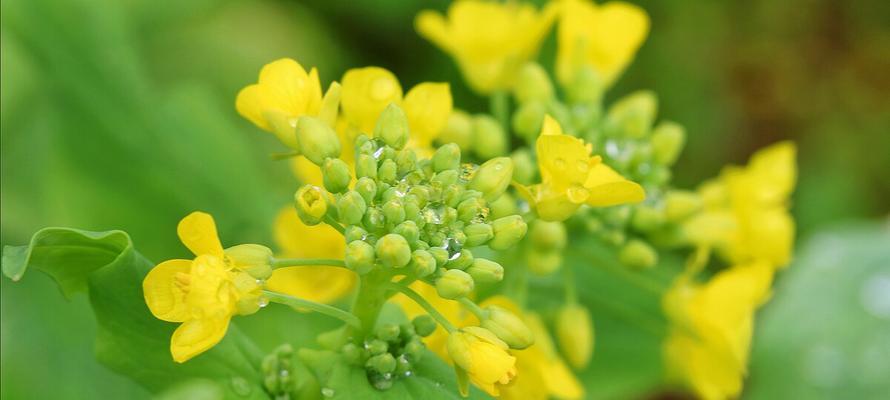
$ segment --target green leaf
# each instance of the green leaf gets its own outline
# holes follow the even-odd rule
[[[98,326],[95,348],[97,358],[111,369],[131,378],[151,391],[156,393],[197,377],[214,381],[226,398],[267,398],[260,384],[262,378],[258,369],[260,354],[253,343],[232,324],[223,341],[207,352],[183,364],[174,363],[169,351],[169,340],[176,325],[153,318],[145,304],[142,292],[142,280],[154,264],[135,251],[128,235],[122,231],[91,232],[65,228],[46,228],[35,234],[29,245],[16,247],[5,246],[2,258],[2,272],[14,280],[21,279],[29,267],[39,270],[53,277],[66,297],[81,292],[87,292]]]

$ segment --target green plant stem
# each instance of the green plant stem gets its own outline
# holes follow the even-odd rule
[[[323,221],[327,224],[335,229],[342,234],[346,233],[345,232],[345,229],[340,223],[335,220],[329,215],[325,215]]]
[[[262,293],[272,302],[283,304],[295,308],[300,308],[307,309],[321,313],[341,320],[353,327],[361,329],[362,323],[358,317],[351,313],[332,306],[271,291],[265,290]]]
[[[416,292],[408,287],[393,283],[389,283],[384,287],[398,291],[410,298],[419,305],[432,317],[450,333],[456,330],[456,328],[424,298]]]
[[[507,91],[500,90],[492,93],[489,99],[489,110],[493,116],[497,119],[505,131],[509,132],[509,95]]]
[[[358,291],[352,306],[351,312],[361,320],[362,328],[355,331],[352,336],[358,344],[368,335],[372,332],[376,324],[377,319],[387,298],[388,283],[392,276],[384,271],[375,271],[360,277],[358,284]]]
[[[463,307],[467,309],[471,312],[478,318],[482,320],[488,317],[488,313],[473,301],[465,297],[457,300]]]
[[[276,259],[272,261],[272,265],[273,269],[288,267],[303,266],[333,266],[346,268],[344,260],[334,259],[304,259],[295,258],[291,259]]]
[[[564,282],[563,280],[565,295],[565,300],[567,304],[576,304],[578,301],[578,297],[576,285],[575,286],[574,272],[571,265],[565,265],[565,263],[562,267],[563,276]]]

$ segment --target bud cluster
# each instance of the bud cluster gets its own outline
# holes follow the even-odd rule
[[[284,344],[275,349],[273,352],[265,356],[262,361],[261,367],[264,377],[263,384],[270,397],[276,399],[285,399],[298,398],[297,387],[294,377],[293,359],[294,353],[292,346],[289,344]]]
[[[397,324],[381,324],[362,344],[350,343],[343,345],[341,351],[346,361],[353,365],[364,367],[370,383],[376,388],[382,390],[389,389],[397,378],[413,376],[414,363],[420,360],[425,350],[425,346],[421,338],[430,335],[436,328],[436,323],[427,314],[415,318],[409,323]]]

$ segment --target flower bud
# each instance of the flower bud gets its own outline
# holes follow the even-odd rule
[[[391,199],[384,204],[383,209],[383,213],[387,223],[395,225],[400,223],[405,220],[405,211],[401,201],[397,199]]]
[[[429,251],[423,250],[415,250],[412,254],[411,262],[410,266],[415,275],[419,278],[426,277],[435,272],[437,265],[436,261]]]
[[[428,315],[419,315],[412,320],[412,324],[417,334],[422,337],[426,337],[432,334],[435,330],[437,326],[436,322]]]
[[[432,255],[436,262],[436,267],[443,267],[448,260],[449,256],[448,251],[442,248],[437,248],[435,247],[428,250],[431,255]]]
[[[468,198],[459,203],[457,207],[458,219],[466,223],[475,219],[481,215],[485,207],[485,201],[480,198]]]
[[[444,188],[457,182],[459,178],[459,173],[455,170],[447,170],[436,173],[431,180],[431,183],[441,188]]]
[[[362,240],[352,240],[347,246],[345,252],[345,263],[348,268],[361,275],[371,271],[375,264],[375,254],[374,247]]]
[[[492,222],[492,226],[494,233],[494,237],[489,241],[488,246],[494,250],[506,250],[510,248],[520,241],[525,235],[528,227],[520,215],[511,215],[500,218]]]
[[[365,229],[357,225],[350,225],[345,228],[344,236],[346,243],[356,240],[364,240],[368,233]]]
[[[601,75],[594,69],[590,66],[583,66],[576,72],[575,76],[571,78],[571,83],[565,87],[567,97],[574,103],[599,103],[606,88],[606,83]]]
[[[356,177],[360,178],[365,177],[373,179],[377,179],[377,162],[371,155],[363,154],[357,154],[355,169],[356,173]]]
[[[323,182],[326,189],[332,193],[341,193],[347,189],[351,180],[351,176],[349,168],[345,162],[338,158],[329,158],[325,160],[322,170],[323,174]]]
[[[420,231],[416,223],[412,220],[408,220],[401,223],[394,228],[393,232],[405,238],[408,243],[411,244],[415,243],[420,237]]]
[[[440,146],[433,155],[431,160],[433,169],[436,172],[448,170],[456,170],[460,167],[461,155],[461,151],[458,145],[453,143],[450,143]]]
[[[511,121],[513,129],[529,144],[534,144],[541,131],[545,115],[547,112],[546,105],[539,101],[532,101],[520,104],[514,113]]]
[[[535,100],[542,101],[548,101],[553,97],[554,93],[553,85],[547,73],[542,66],[534,62],[528,62],[519,71],[514,89],[514,95],[518,103],[524,103]]]
[[[452,208],[457,207],[462,198],[465,191],[464,186],[459,184],[451,184],[445,188],[442,194],[442,200],[447,206]]]
[[[349,191],[341,196],[337,203],[337,210],[340,220],[347,225],[355,225],[360,223],[367,209],[366,203],[362,196],[357,191]]]
[[[399,337],[400,331],[399,325],[388,323],[380,326],[376,329],[375,333],[378,339],[389,342],[396,340]]]
[[[605,124],[606,134],[612,137],[643,138],[649,133],[655,118],[657,109],[657,100],[653,92],[649,91],[637,91],[615,102],[609,109],[606,115]]]
[[[442,274],[435,282],[436,290],[440,297],[447,299],[456,299],[464,297],[474,289],[474,282],[472,277],[464,271],[457,269],[449,269]]]
[[[649,232],[658,229],[664,224],[666,219],[664,213],[660,210],[650,206],[642,205],[638,205],[635,209],[631,221],[632,227],[640,231]]]
[[[552,222],[541,220],[536,220],[531,225],[529,235],[531,242],[535,249],[543,251],[560,250],[565,248],[567,240],[567,234],[565,226],[562,222]]]
[[[446,262],[445,267],[449,269],[457,269],[464,270],[471,266],[473,262],[474,258],[472,252],[468,249],[460,249],[458,252],[454,253],[450,256],[448,261]]]
[[[492,117],[487,115],[479,115],[474,118],[473,148],[476,154],[482,159],[489,159],[505,155],[508,151],[509,143],[509,139],[506,132],[499,122]]]
[[[490,306],[485,309],[488,314],[487,318],[482,319],[481,326],[494,334],[511,348],[519,350],[524,349],[530,346],[534,343],[534,334],[526,324],[517,316],[509,311],[497,306]]]
[[[414,186],[408,191],[408,195],[414,196],[418,202],[418,206],[422,208],[426,205],[429,200],[430,196],[430,189],[426,186]]]
[[[296,192],[294,197],[296,210],[302,222],[307,225],[311,226],[319,224],[327,212],[328,205],[323,192],[321,188],[311,185],[304,185]]]
[[[487,161],[480,166],[467,186],[469,189],[476,190],[483,193],[485,200],[489,201],[493,201],[500,197],[511,183],[513,172],[513,163],[511,159],[506,157],[498,157]]]
[[[640,269],[644,269],[652,267],[657,263],[658,259],[657,252],[647,243],[638,239],[634,239],[627,242],[621,249],[619,253],[619,261],[623,264],[630,267]]]
[[[544,251],[531,248],[526,252],[527,260],[527,264],[531,272],[538,275],[547,275],[551,274],[560,268],[562,264],[562,251]]]
[[[374,131],[374,137],[380,138],[388,145],[397,150],[404,148],[409,136],[407,117],[402,109],[394,103],[390,103],[381,113],[377,121]]]
[[[365,365],[368,368],[374,371],[378,372],[382,374],[391,373],[395,370],[397,364],[395,358],[389,353],[382,353],[369,358]]]
[[[503,267],[498,263],[487,259],[475,258],[472,264],[466,271],[474,280],[477,283],[495,283],[500,281],[503,279],[504,271]]]
[[[395,162],[390,159],[385,159],[381,164],[377,172],[377,176],[379,181],[389,183],[391,184],[395,182],[397,178],[397,172],[398,168]]]
[[[369,230],[373,232],[379,232],[385,228],[385,218],[381,210],[377,207],[371,207],[370,209],[369,207],[361,220],[362,224]]]
[[[455,109],[449,117],[445,127],[440,133],[438,140],[439,143],[455,143],[462,151],[467,152],[470,150],[473,143],[473,120],[466,112]]]
[[[372,178],[366,177],[362,177],[357,180],[355,185],[354,190],[359,193],[364,200],[366,204],[371,204],[376,196],[377,188],[376,182]]]
[[[417,157],[415,152],[411,149],[406,148],[399,151],[396,155],[395,161],[397,166],[397,173],[399,176],[403,176],[415,170],[417,165]]]
[[[420,208],[418,204],[419,203],[416,197],[408,195],[404,198],[403,202],[405,210],[405,218],[415,222],[420,220]]]
[[[537,167],[530,153],[527,149],[522,148],[515,151],[511,155],[511,159],[514,165],[513,180],[526,185],[531,184],[535,177],[537,171]]]
[[[234,262],[237,268],[249,274],[256,279],[266,279],[270,277],[272,273],[272,268],[271,263],[273,259],[273,253],[268,247],[256,244],[241,244],[225,249],[225,255]]]
[[[510,193],[506,192],[492,202],[488,203],[490,213],[489,215],[491,219],[496,219],[511,215],[515,215],[519,212],[516,200]]]
[[[582,369],[586,367],[593,353],[594,345],[594,327],[589,312],[581,305],[573,304],[564,306],[558,313],[556,320],[556,336],[562,353],[571,365],[576,369]]]
[[[358,364],[362,361],[363,353],[362,349],[358,347],[355,343],[348,343],[342,346],[341,352],[344,356],[344,358],[349,364],[354,365]]]
[[[671,122],[661,122],[654,130],[650,140],[652,146],[653,156],[656,163],[666,166],[673,165],[683,148],[685,141],[686,134],[684,129],[681,125]]]
[[[702,208],[703,202],[700,196],[696,192],[681,190],[671,190],[666,193],[664,198],[665,208],[665,216],[669,222],[680,222],[693,214]]]
[[[340,141],[335,131],[327,124],[317,118],[306,116],[300,116],[297,122],[296,133],[301,153],[308,159],[318,166],[322,166],[325,159],[339,157],[341,150]]]
[[[400,235],[391,233],[380,238],[377,242],[375,247],[377,256],[383,266],[394,268],[400,268],[406,266],[411,260],[411,249],[405,238]]]
[[[409,356],[412,360],[416,361],[420,360],[423,355],[426,348],[421,340],[417,338],[414,338],[407,343],[404,347],[405,354]]]
[[[485,244],[494,237],[494,232],[491,225],[483,223],[474,223],[466,226],[463,231],[466,236],[465,247],[473,247],[480,246]]]

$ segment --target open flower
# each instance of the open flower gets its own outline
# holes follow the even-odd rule
[[[557,78],[565,85],[570,85],[583,67],[591,68],[608,87],[628,65],[647,36],[649,29],[649,18],[643,9],[629,3],[615,1],[600,5],[588,0],[562,0],[560,4],[560,14],[557,32],[558,43],[556,65]]]
[[[742,387],[742,381],[746,373],[755,311],[768,297],[774,269],[766,262],[756,262],[751,264],[737,265],[720,272],[704,285],[691,282],[687,276],[681,276],[664,297],[664,308],[671,322],[671,328],[664,344],[664,357],[669,372],[673,378],[688,385],[703,399],[724,399],[737,397]]]
[[[499,396],[499,386],[508,384],[516,375],[516,358],[509,353],[507,344],[500,340],[492,332],[480,327],[470,326],[452,332],[448,338],[447,347],[450,358],[454,362],[458,375],[460,390],[463,395],[467,395],[466,377],[477,386],[493,396]]]
[[[193,260],[174,259],[160,263],[148,273],[143,282],[143,293],[147,305],[154,316],[164,321],[181,323],[171,338],[171,354],[176,362],[184,362],[214,346],[224,337],[232,316],[237,314],[246,315],[257,311],[262,288],[254,277],[240,269],[239,261],[227,256],[218,238],[215,223],[210,215],[195,211],[183,219],[178,226],[178,234],[181,240],[197,257]]]
[[[603,163],[601,157],[590,155],[592,148],[582,140],[572,136],[564,134],[558,122],[549,116],[545,116],[541,134],[536,141],[536,148],[542,183],[530,186],[517,185],[519,191],[533,206],[541,219],[549,221],[562,221],[569,218],[582,204],[601,207],[642,201],[646,197],[643,188],[638,184],[628,180]]]
[[[415,22],[418,32],[455,59],[464,77],[472,89],[482,94],[511,88],[521,67],[535,56],[542,41],[548,32],[556,14],[554,7],[547,7],[539,11],[529,4],[517,2],[493,2],[474,0],[462,0],[454,3],[448,8],[447,17],[436,12],[427,10],[420,13]]]

